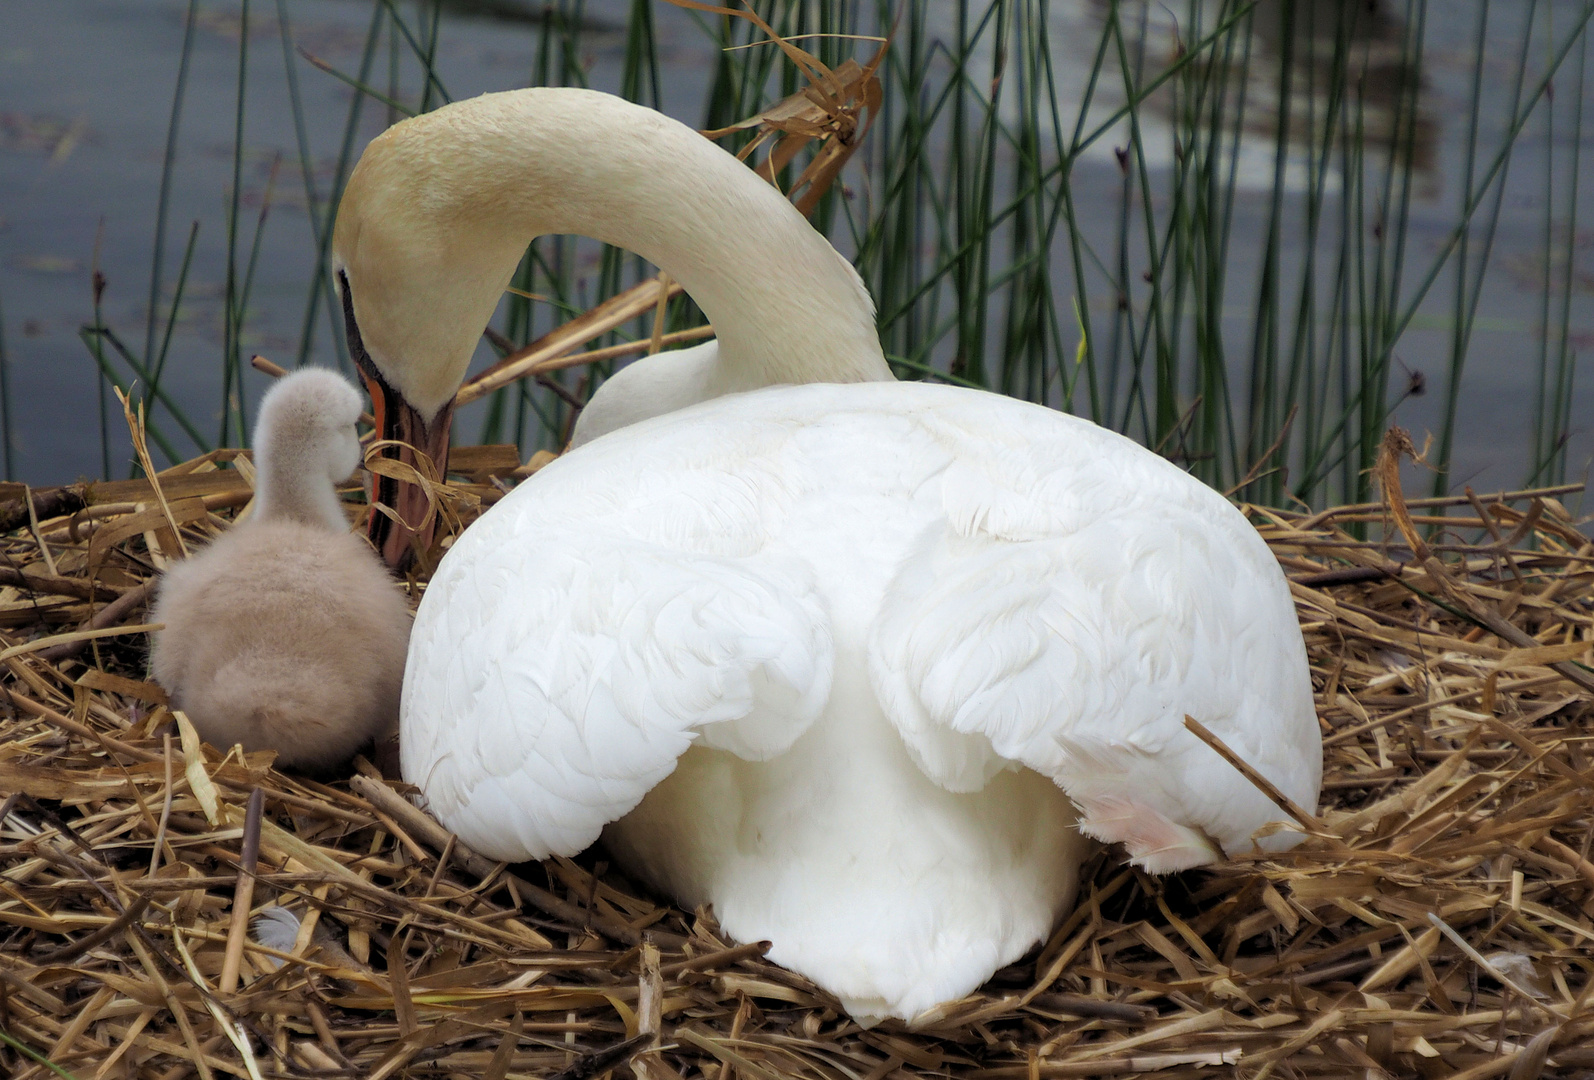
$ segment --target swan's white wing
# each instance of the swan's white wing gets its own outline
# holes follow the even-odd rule
[[[612,433],[549,467],[467,530],[432,582],[412,636],[403,723],[405,776],[424,787],[437,815],[471,845],[506,859],[581,848],[667,774],[695,737],[751,758],[780,753],[825,707],[838,647],[867,649],[873,691],[924,773],[949,790],[977,790],[997,770],[1024,764],[1057,781],[1080,806],[1094,835],[1124,841],[1142,865],[1165,870],[1213,858],[1208,834],[1232,851],[1249,850],[1252,833],[1283,814],[1182,725],[1186,713],[1199,719],[1300,804],[1316,802],[1321,754],[1303,645],[1282,574],[1252,527],[1217,494],[1121,437],[1064,415],[998,397],[922,385],[780,388],[722,399]]]
[[[432,811],[467,843],[491,857],[516,860],[579,852],[674,769],[676,760],[695,739],[753,760],[782,752],[809,726],[828,696],[833,661],[829,627],[806,566],[794,560],[749,556],[761,530],[757,515],[771,507],[749,504],[713,470],[696,474],[685,462],[655,464],[672,478],[663,490],[648,467],[607,483],[592,483],[592,473],[562,468],[559,461],[471,526],[444,560],[417,615],[406,674],[401,743],[405,776],[425,789]]]
[[[1232,852],[1250,849],[1252,832],[1285,815],[1182,724],[1186,713],[1201,721],[1298,803],[1316,805],[1322,757],[1304,648],[1282,572],[1254,530],[1224,499],[1167,463],[1092,424],[1012,406],[986,423],[971,409],[938,410],[942,440],[960,445],[939,481],[944,517],[922,536],[889,588],[871,638],[871,676],[878,695],[924,772],[951,790],[979,789],[995,770],[1020,762],[1057,780],[1082,808],[1086,832],[1125,843],[1140,864],[1155,870],[1173,870],[1215,858],[1208,835]],[[1281,833],[1262,843],[1277,848],[1299,838]]]

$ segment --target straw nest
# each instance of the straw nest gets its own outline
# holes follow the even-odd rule
[[[1290,576],[1312,662],[1326,749],[1325,792],[1298,851],[1160,879],[1133,872],[1110,850],[1086,867],[1080,904],[1045,944],[973,995],[917,1022],[859,1030],[821,990],[722,936],[710,914],[665,907],[594,854],[508,868],[473,855],[368,768],[328,785],[274,771],[266,757],[211,748],[171,724],[160,690],[145,680],[144,606],[155,569],[216,532],[249,499],[249,459],[226,450],[161,474],[160,493],[141,480],[37,492],[1,491],[0,648],[5,667],[0,765],[0,1072],[13,1077],[422,1077],[591,1076],[881,1079],[888,1076],[1027,1077],[1272,1075],[1526,1077],[1594,1069],[1594,886],[1589,653],[1594,636],[1594,549],[1554,497],[1563,489],[1489,497],[1346,507],[1312,515],[1250,510]],[[513,448],[461,450],[447,501],[456,528],[504,490]],[[275,904],[304,916],[292,953],[273,953],[248,941],[246,914]]]

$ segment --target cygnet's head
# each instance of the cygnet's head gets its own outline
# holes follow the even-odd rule
[[[255,460],[258,476],[257,516],[261,521],[290,519],[324,526],[335,531],[346,531],[349,526],[338,503],[335,487],[354,472],[362,458],[356,427],[364,402],[361,394],[346,378],[326,369],[304,368],[281,378],[263,397],[255,430]]]

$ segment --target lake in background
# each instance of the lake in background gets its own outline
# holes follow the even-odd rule
[[[158,194],[187,6],[183,0],[6,0],[0,37],[0,303],[8,358],[13,474],[40,486],[101,475],[101,382],[79,328],[93,321],[91,269],[104,273],[103,320],[139,355],[145,351]],[[1483,490],[1515,486],[1525,479],[1542,335],[1546,254],[1554,278],[1571,273],[1570,346],[1581,355],[1594,348],[1594,230],[1578,228],[1566,264],[1565,214],[1557,210],[1560,232],[1545,233],[1545,144],[1555,139],[1560,161],[1594,128],[1594,109],[1577,137],[1560,118],[1579,90],[1575,58],[1557,81],[1557,129],[1535,115],[1517,143],[1463,383],[1452,478]],[[200,4],[167,224],[159,312],[164,319],[192,221],[200,231],[162,382],[208,441],[220,435],[227,206],[231,185],[241,23],[237,2]],[[244,355],[257,351],[291,367],[306,338],[306,296],[317,255],[294,128],[276,3],[251,4],[239,259],[246,262],[273,169],[277,170],[241,339]],[[1473,4],[1429,4],[1423,70],[1385,76],[1422,79],[1408,247],[1415,265],[1440,250],[1456,220],[1472,68]],[[528,85],[537,60],[538,28],[526,23],[449,9],[442,24],[436,69],[454,98]],[[1403,397],[1392,418],[1420,434],[1440,417],[1455,289],[1443,274],[1397,347],[1391,401]],[[1230,287],[1222,319],[1237,359],[1247,350],[1260,243],[1274,163],[1268,119],[1257,111],[1254,142],[1244,142]],[[660,2],[654,11],[664,109],[687,123],[700,124],[716,53],[696,17]],[[357,69],[373,12],[369,0],[288,0],[293,44],[345,72]],[[353,90],[293,54],[319,200],[330,191]],[[1064,116],[1076,113],[1106,4],[1095,0],[1057,0],[1049,26]],[[1075,168],[1083,227],[1102,250],[1110,251],[1125,184],[1113,152],[1127,140],[1115,130]],[[580,61],[595,88],[618,91],[629,3],[587,3]],[[1582,480],[1594,455],[1594,389],[1579,362],[1571,412],[1568,473]],[[1501,32],[1485,63],[1486,94],[1507,100],[1520,36]],[[1139,30],[1153,71],[1172,56],[1177,28],[1158,4]],[[336,364],[333,336],[342,330],[322,306],[308,325],[310,361]],[[107,420],[112,475],[125,475],[129,449],[114,399]],[[1171,163],[1172,141],[1146,110],[1147,166]],[[356,136],[355,151],[395,118],[381,103],[367,100]],[[1480,160],[1492,154],[1506,126],[1503,107],[1482,114]],[[1103,341],[1111,329],[1114,294],[1094,289],[1090,316]],[[455,422],[456,440],[473,442],[483,422],[480,403]],[[1552,197],[1588,211],[1589,195],[1558,176]],[[158,410],[154,415],[183,457],[200,452]],[[1491,18],[1512,29],[1526,4],[1493,3]],[[856,162],[843,177],[857,200],[869,197]],[[245,393],[255,399],[270,380],[245,372]],[[1547,4],[1569,26],[1582,4]],[[1123,101],[1102,89],[1096,116]],[[1398,18],[1385,12],[1379,33],[1398,33]],[[1265,3],[1259,17],[1261,48],[1267,48]],[[416,81],[404,75],[405,99],[413,101]],[[484,345],[476,366],[494,359]]]

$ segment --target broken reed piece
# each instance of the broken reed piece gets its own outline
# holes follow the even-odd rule
[[[407,933],[401,937],[397,933],[392,936],[387,952],[387,976],[395,1015],[401,1035],[404,1039],[409,1039],[419,1030],[420,1025],[409,983],[407,948],[413,936]]]
[[[651,340],[637,340],[581,352],[565,354],[542,362],[526,372],[530,376],[541,376],[549,372],[644,353],[651,347]],[[714,336],[714,329],[710,324],[662,334],[658,339],[661,347],[679,345],[703,340]]]
[[[662,290],[658,278],[650,278],[601,303],[584,313],[568,320],[529,344],[515,351],[462,385],[456,394],[453,405],[458,408],[522,378],[548,369],[552,362],[603,333],[655,309],[660,301],[660,291],[666,291],[671,298],[681,292],[681,285],[673,282]],[[646,348],[648,343],[642,342],[638,351]]]
[[[153,843],[149,868],[146,878],[154,879],[160,866],[161,853],[165,844],[172,811],[174,798],[173,775],[172,733],[168,729],[163,736],[163,750],[164,778],[162,808]]]
[[[145,416],[144,405],[141,400],[135,409],[131,399],[119,389],[114,389],[123,408],[124,416],[138,463],[150,484],[174,541],[177,554],[184,559],[189,554],[178,523],[173,514],[148,450],[145,435]]]
[[[163,628],[162,624],[140,624],[127,626],[72,631],[14,645],[0,651],[0,662],[31,653],[42,653],[52,648],[79,643],[83,641],[149,632]]]
[[[1465,955],[1484,972],[1501,984],[1509,987],[1526,1002],[1542,1005],[1539,995],[1523,987],[1473,947],[1467,940],[1436,913],[1430,912],[1426,914],[1428,921],[1453,943]]]
[[[367,799],[373,807],[390,817],[407,832],[438,852],[445,851],[453,837],[453,860],[470,873],[485,881],[498,870],[500,864],[474,852],[455,838],[437,821],[413,805],[384,782],[365,775],[355,775],[348,780],[351,790]],[[546,914],[575,926],[589,927],[614,940],[633,946],[641,944],[642,936],[637,929],[622,921],[571,903],[514,875],[506,874],[521,897]],[[678,945],[681,940],[674,935],[655,933],[654,937],[662,944]]]
[[[672,280],[668,274],[661,272],[658,276],[658,299],[653,314],[652,328],[646,355],[656,355],[661,349],[668,309]]]
[[[1335,585],[1351,584],[1377,581],[1399,577],[1400,567],[1356,566],[1292,576],[1288,580],[1293,584],[1311,588],[1322,588]]]
[[[516,1049],[522,1036],[524,1025],[524,1018],[521,1010],[516,1009],[511,1020],[509,1029],[502,1037],[480,1080],[505,1080]]]
[[[786,194],[803,216],[808,217],[863,140],[884,98],[877,72],[889,49],[890,37],[850,35],[856,39],[877,41],[881,46],[863,66],[849,57],[832,70],[814,55],[781,35],[750,6],[744,8],[715,5],[697,0],[670,0],[675,6],[750,22],[767,37],[767,43],[777,46],[810,84],[762,112],[729,127],[701,132],[713,141],[735,132],[758,128],[756,135],[736,155],[745,161],[771,139],[774,145],[754,171],[773,186],[778,186],[778,176],[811,140],[823,140]]]
[[[64,965],[121,934],[140,918],[150,904],[151,896],[147,894],[139,896],[116,918],[100,928],[61,948],[38,957],[34,961],[41,967]]]
[[[3,483],[0,487],[5,493],[5,501],[0,503],[0,533],[8,533],[35,518],[44,521],[80,511],[89,505],[91,490],[94,485],[82,483],[37,490],[20,483]]]
[[[1218,737],[1193,717],[1186,715],[1184,719],[1185,726],[1188,730],[1222,757],[1273,802],[1312,834],[1323,834],[1322,826],[1315,816],[1291,800],[1274,785],[1240,757]]]
[[[687,972],[723,968],[747,959],[761,958],[772,947],[772,942],[766,940],[731,947],[723,950],[707,953],[682,961],[663,966],[660,971],[664,977],[673,978]]]
[[[660,956],[658,947],[652,940],[644,938],[639,948],[638,996],[636,1010],[638,1034],[650,1037],[645,1046],[630,1062],[638,1080],[669,1080],[669,1073],[673,1072],[656,1054],[662,1043],[661,1034],[663,1018],[663,982],[660,970]]]
[[[1072,993],[1041,993],[1031,999],[1031,1004],[1040,1009],[1051,1012],[1057,1012],[1089,1019],[1107,1020],[1128,1023],[1143,1023],[1156,1019],[1158,1010],[1149,1006],[1095,998]]]
[[[604,1073],[617,1066],[625,1064],[632,1055],[651,1039],[652,1035],[640,1034],[598,1050],[578,1059],[568,1067],[548,1077],[547,1080],[585,1080]]]
[[[244,822],[240,862],[224,959],[218,985],[221,993],[229,994],[236,991],[244,948],[247,939],[259,853],[264,796],[263,790],[257,787],[249,795]]]
[[[129,614],[147,604],[156,584],[153,579],[140,585],[126,590],[90,618],[79,633],[84,634],[96,634],[117,625]],[[79,636],[74,640],[37,650],[42,658],[54,663],[76,656],[84,650],[92,638],[87,636]],[[123,632],[140,632],[125,627]]]
[[[112,600],[126,592],[126,588],[114,586],[99,581],[45,574],[32,574],[7,566],[0,566],[0,585],[11,585],[37,593],[60,596],[67,596],[81,600]]]
[[[1448,600],[1460,607],[1466,616],[1503,639],[1520,648],[1535,649],[1544,644],[1463,590],[1449,571],[1434,555],[1415,527],[1405,502],[1399,472],[1401,460],[1405,455],[1417,460],[1418,456],[1408,433],[1397,425],[1386,430],[1375,467],[1386,502],[1399,530],[1417,561],[1427,572]],[[1573,662],[1558,661],[1546,665],[1588,692],[1594,693],[1594,673]]]

